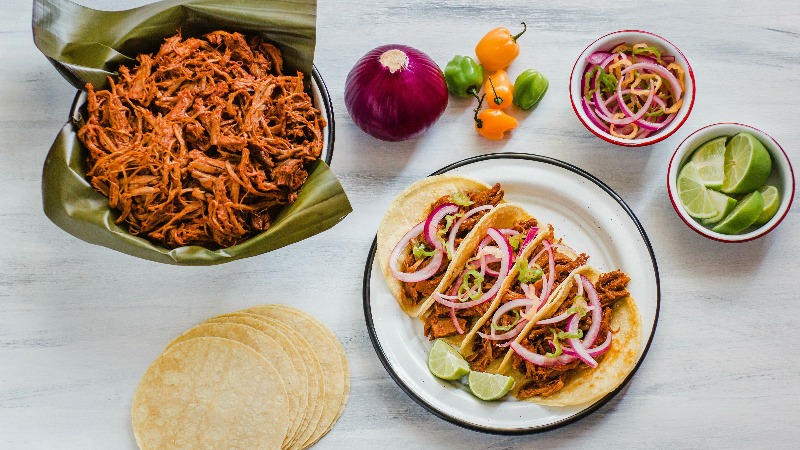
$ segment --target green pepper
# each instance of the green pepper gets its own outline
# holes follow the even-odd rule
[[[447,86],[449,91],[456,96],[464,98],[472,96],[477,97],[483,83],[483,66],[475,62],[471,57],[467,56],[456,55],[445,67],[444,74]]]
[[[516,79],[514,85],[513,104],[525,110],[532,108],[543,98],[549,86],[548,80],[540,73],[533,69],[528,69],[520,74]]]

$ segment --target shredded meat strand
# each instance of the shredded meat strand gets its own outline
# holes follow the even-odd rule
[[[294,76],[283,75],[283,62],[279,49],[257,37],[247,39],[242,34],[216,31],[199,38],[183,39],[180,33],[165,40],[157,54],[139,54],[135,68],[120,67],[118,79],[110,79],[110,89],[97,91],[88,83],[88,119],[77,135],[89,152],[87,177],[94,188],[109,198],[109,206],[120,213],[116,223],[126,223],[131,234],[139,235],[168,248],[190,245],[217,248],[232,246],[269,227],[280,208],[295,201],[298,190],[308,177],[308,165],[320,157],[323,141],[321,131],[326,124],[304,90],[302,72]]]

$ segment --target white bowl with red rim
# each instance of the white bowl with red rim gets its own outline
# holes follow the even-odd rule
[[[667,40],[655,34],[646,31],[636,30],[621,30],[602,36],[587,46],[577,59],[573,67],[570,78],[570,98],[574,112],[583,125],[591,132],[603,140],[620,146],[637,147],[650,145],[663,140],[670,136],[681,127],[688,117],[693,107],[695,96],[695,81],[693,72],[689,63],[684,55],[677,47]],[[624,42],[631,45],[643,43],[654,47],[660,51],[662,55],[668,55],[674,57],[676,63],[684,69],[686,75],[684,80],[685,88],[682,95],[683,103],[670,123],[659,130],[653,132],[646,137],[640,138],[627,139],[615,136],[597,125],[588,115],[580,101],[583,97],[582,86],[582,80],[589,63],[585,60],[588,56],[601,51],[608,52]]]
[[[778,142],[765,132],[748,125],[730,122],[707,125],[699,129],[690,135],[678,146],[669,163],[667,178],[668,191],[673,207],[685,224],[698,233],[710,239],[722,242],[731,243],[751,241],[765,235],[777,227],[788,213],[793,201],[795,186],[795,180],[792,166],[787,155]],[[780,205],[775,215],[765,224],[756,228],[752,227],[739,234],[729,235],[718,233],[703,225],[687,213],[680,200],[677,190],[677,180],[679,171],[683,165],[689,161],[693,152],[705,143],[713,139],[723,136],[731,137],[739,132],[748,132],[758,139],[769,152],[772,162],[772,171],[766,183],[776,187],[780,198]]]

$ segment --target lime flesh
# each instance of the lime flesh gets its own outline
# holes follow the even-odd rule
[[[686,211],[690,216],[699,219],[711,218],[718,214],[718,212],[709,194],[710,190],[705,186],[701,179],[693,162],[688,162],[681,170],[677,180],[677,189],[680,200]]]
[[[514,386],[514,378],[498,374],[493,374],[473,371],[469,373],[468,381],[471,392],[477,397],[482,400],[490,401],[499,399],[506,395]]]
[[[718,213],[714,216],[706,219],[700,219],[701,224],[709,226],[718,223],[732,211],[738,202],[733,198],[713,190],[709,190],[708,194]]]
[[[745,194],[756,190],[763,186],[770,174],[772,161],[769,153],[760,141],[751,134],[746,132],[741,132],[732,137],[726,147],[724,161],[724,175],[721,192],[732,194]]]
[[[780,196],[776,187],[770,185],[766,185],[759,190],[764,200],[764,206],[761,214],[755,222],[754,225],[759,226],[766,224],[778,211],[780,204]]]
[[[447,380],[454,380],[459,379],[470,373],[469,363],[458,353],[459,352],[444,340],[439,339],[435,341],[430,351],[428,358],[428,367],[431,373],[439,378]]]
[[[704,144],[693,153],[691,160],[694,164],[697,170],[699,177],[706,187],[717,190],[722,188],[724,175],[724,166],[727,136],[723,136],[712,140]]]
[[[719,223],[711,230],[723,234],[736,234],[743,231],[755,223],[763,211],[764,199],[759,191],[754,191],[740,200],[734,209]]]

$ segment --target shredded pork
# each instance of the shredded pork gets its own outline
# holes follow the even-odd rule
[[[279,49],[257,37],[246,39],[242,34],[216,31],[199,38],[184,38],[179,34],[167,39],[156,54],[139,54],[135,68],[120,67],[118,79],[110,79],[110,89],[97,91],[88,83],[88,119],[77,135],[89,151],[87,177],[94,188],[108,197],[111,208],[119,212],[116,223],[126,223],[131,234],[139,235],[168,248],[191,245],[217,249],[232,246],[269,227],[280,208],[294,202],[299,189],[308,177],[308,165],[320,157],[323,142],[321,132],[325,122],[304,91],[302,72],[293,76],[283,75],[283,61]]]

